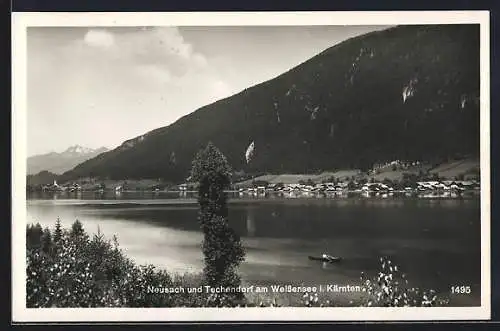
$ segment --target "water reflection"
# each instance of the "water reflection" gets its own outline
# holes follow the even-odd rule
[[[247,236],[252,237],[254,237],[256,232],[255,218],[254,214],[254,210],[253,208],[249,208],[246,215],[247,219],[246,221],[247,231]]]

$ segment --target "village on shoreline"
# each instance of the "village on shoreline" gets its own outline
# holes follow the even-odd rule
[[[417,163],[407,164],[396,161],[381,165],[376,165],[370,170],[364,173],[359,170],[340,170],[333,172],[324,172],[315,175],[299,174],[290,174],[272,175],[268,174],[252,175],[241,173],[235,173],[231,187],[227,192],[243,196],[251,197],[272,195],[295,196],[319,196],[357,194],[371,195],[426,194],[443,196],[450,195],[455,196],[470,192],[479,192],[481,186],[478,167],[474,167],[476,161],[466,160],[461,160],[438,166],[432,169],[427,168]],[[50,184],[27,186],[27,192],[44,192],[67,193],[93,192],[98,194],[111,193],[118,195],[129,192],[156,193],[179,193],[181,197],[197,191],[196,183],[191,183],[188,178],[186,182],[181,184],[166,183],[160,179],[119,180],[88,178],[83,178],[78,180],[59,184],[56,179]]]

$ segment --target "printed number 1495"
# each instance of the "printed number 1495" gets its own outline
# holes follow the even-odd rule
[[[452,286],[451,289],[451,293],[454,294],[469,294],[471,293],[471,289],[470,286]]]

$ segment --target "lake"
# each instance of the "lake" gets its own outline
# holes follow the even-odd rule
[[[480,242],[480,201],[477,196],[449,198],[381,197],[363,197],[357,196],[313,198],[302,197],[290,198],[275,196],[261,198],[236,195],[229,200],[229,222],[240,236],[247,251],[246,261],[241,265],[240,272],[245,282],[259,284],[323,284],[358,285],[361,272],[374,276],[378,271],[380,256],[387,256],[404,271],[413,286],[434,289],[443,294],[449,294],[452,285],[472,286],[472,294],[451,296],[452,305],[480,305]],[[116,235],[124,252],[140,264],[151,263],[161,268],[180,273],[201,271],[203,264],[201,249],[202,234],[197,223],[197,205],[195,199],[186,194],[155,194],[123,193],[118,196],[103,196],[86,193],[72,196],[61,194],[30,194],[27,204],[28,221],[52,228],[58,216],[64,226],[69,226],[78,218],[89,233],[96,233],[98,229],[109,238]],[[340,264],[328,264],[308,260],[308,255],[320,255],[324,252],[344,258]]]

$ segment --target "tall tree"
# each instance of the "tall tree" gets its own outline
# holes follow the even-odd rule
[[[199,195],[198,200],[200,208],[199,213],[199,222],[204,235],[202,248],[205,262],[204,271],[205,280],[210,287],[226,287],[233,288],[239,286],[241,281],[237,271],[238,266],[244,259],[245,253],[239,237],[229,225],[228,220],[227,197],[224,191],[230,184],[231,169],[226,158],[212,143],[208,143],[207,147],[199,151],[193,161],[191,173],[192,180],[199,182]],[[241,292],[234,292],[215,296],[209,304],[216,306],[231,305],[244,298]]]
[[[57,243],[62,237],[62,231],[61,222],[59,218],[57,218],[55,226],[53,241],[55,243]]]
[[[77,219],[72,225],[70,233],[70,236],[74,238],[79,237],[80,237],[85,233],[83,227],[82,223]]]

